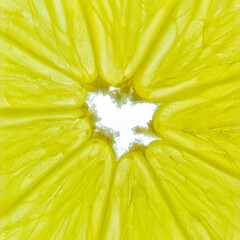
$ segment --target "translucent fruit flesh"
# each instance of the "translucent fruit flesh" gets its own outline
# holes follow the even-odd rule
[[[218,239],[240,240],[240,133],[240,0],[160,0],[91,0],[87,1],[69,0],[0,0],[0,239],[7,240],[37,239],[126,240]],[[147,101],[161,103],[153,119],[153,127],[160,140],[154,141],[144,149],[135,149],[117,161],[112,147],[103,140],[94,137],[94,126],[85,105],[87,92],[101,85],[101,81],[105,81],[105,85],[130,84],[138,96]]]

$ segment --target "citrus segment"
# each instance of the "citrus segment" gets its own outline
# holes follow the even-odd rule
[[[144,239],[184,239],[182,230],[179,226],[175,218],[167,199],[157,179],[146,160],[143,156],[137,153],[129,153],[120,160],[117,165],[117,170],[114,178],[111,192],[109,196],[109,200],[101,237],[104,239],[112,239],[116,240],[125,239],[131,239],[135,240]]]
[[[104,80],[112,84],[117,84],[130,78],[134,73],[146,54],[149,50],[154,39],[159,31],[163,26],[176,1],[172,1],[138,0],[121,1],[113,0],[91,0],[82,2],[85,10],[91,32],[94,49],[96,56],[99,73]]]
[[[219,82],[239,76],[240,60],[240,47],[239,43],[240,39],[240,8],[239,1],[221,1],[221,5],[218,0],[210,1],[195,1],[197,0],[185,1],[183,0],[178,2],[158,36],[153,46],[146,57],[141,67],[134,77],[133,83],[136,91],[144,99],[157,102],[168,101],[172,101],[190,95],[197,94],[198,90]]]
[[[34,117],[33,113],[28,116],[27,113],[24,115],[8,112],[8,118],[1,115],[0,134],[0,180],[1,184],[0,191],[0,214],[4,213],[10,208],[14,208],[25,194],[34,189],[36,184],[40,181],[53,169],[62,162],[67,161],[70,155],[85,142],[90,138],[91,132],[91,127],[89,121],[85,118],[78,119],[73,113],[63,116],[55,115],[42,116],[38,114]]]
[[[200,157],[210,164],[233,176],[239,178],[240,170],[240,153],[239,149],[240,143],[239,133],[240,127],[240,86],[239,79],[237,78],[209,89],[199,94],[198,96],[190,98],[164,106],[157,111],[154,120],[154,128],[162,138],[167,139],[176,144],[190,151],[195,155]]]
[[[156,141],[147,148],[146,155],[147,159],[153,168],[159,182],[164,191],[165,197],[174,213],[175,217],[179,222],[184,230],[185,236],[183,239],[202,239],[206,240],[217,239],[226,239],[237,240],[240,236],[240,230],[239,226],[240,218],[240,211],[239,206],[240,198],[240,194],[239,190],[240,184],[239,180],[224,173],[218,169],[210,166],[203,160],[185,151],[181,148],[174,148],[167,144],[160,141]],[[174,238],[165,238],[169,240]]]
[[[10,2],[5,0],[0,2],[0,40],[4,34],[4,38],[13,43],[13,47],[17,47],[26,54],[30,54],[35,61],[43,62],[50,67],[80,82],[91,82],[96,78],[96,73],[94,59],[85,20],[79,0],[72,0],[70,5],[67,0],[52,1],[38,0],[14,0]],[[39,68],[42,72],[48,74],[45,69]],[[8,53],[10,49],[5,49],[4,53]],[[33,63],[28,68],[36,67]],[[10,52],[14,54],[14,49]],[[25,60],[23,55],[21,60]]]
[[[75,81],[49,66],[33,57],[4,36],[0,36],[0,46],[1,44],[0,53],[0,109],[36,109],[65,108],[69,108],[81,106],[83,104],[86,94],[85,90]]]
[[[68,158],[55,168],[38,184],[21,199],[13,205],[11,209],[1,216],[0,221],[0,226],[1,238],[6,239],[98,239],[99,229],[100,229],[109,189],[112,174],[113,160],[113,154],[111,149],[103,142],[99,140],[93,139],[77,150],[72,153]]]

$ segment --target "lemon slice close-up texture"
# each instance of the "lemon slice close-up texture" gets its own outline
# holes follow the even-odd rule
[[[0,0],[0,240],[145,240],[240,240],[240,0]],[[118,111],[126,106],[133,106],[124,112],[131,120],[134,115],[137,120],[135,125],[124,125]],[[105,104],[93,99],[99,94],[115,102],[116,113]],[[97,104],[103,109],[102,116],[97,115]],[[111,128],[113,121],[118,135]],[[145,143],[139,136],[144,136],[148,139]],[[146,116],[146,123],[139,123]],[[104,118],[106,125],[99,124]],[[120,144],[119,136],[123,137]]]

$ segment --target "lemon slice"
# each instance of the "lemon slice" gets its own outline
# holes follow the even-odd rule
[[[161,0],[91,0],[87,1],[71,0],[0,0],[0,240],[41,239],[119,240],[128,239],[170,240],[175,239],[215,239],[240,240],[240,163],[240,124],[240,80],[240,0]],[[160,138],[144,148],[136,146],[118,161],[109,140],[97,138],[96,128],[86,98],[88,92],[111,86],[135,98],[159,103],[159,107],[147,132],[155,131],[151,136]]]

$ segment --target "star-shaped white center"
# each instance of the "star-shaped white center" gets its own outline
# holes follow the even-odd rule
[[[156,137],[146,133],[138,133],[134,130],[138,128],[148,129],[148,124],[152,119],[155,112],[158,106],[157,104],[147,102],[143,101],[139,102],[133,102],[130,97],[124,98],[124,104],[119,106],[114,98],[111,98],[111,94],[107,94],[107,92],[100,92],[93,92],[89,93],[86,101],[91,111],[93,111],[97,118],[97,121],[95,122],[96,128],[111,132],[114,136],[115,141],[113,146],[115,150],[116,154],[118,158],[128,151],[129,147],[134,143],[139,143],[145,145],[149,145],[152,141],[157,139]],[[109,87],[108,93],[112,93],[116,90],[114,87]]]

